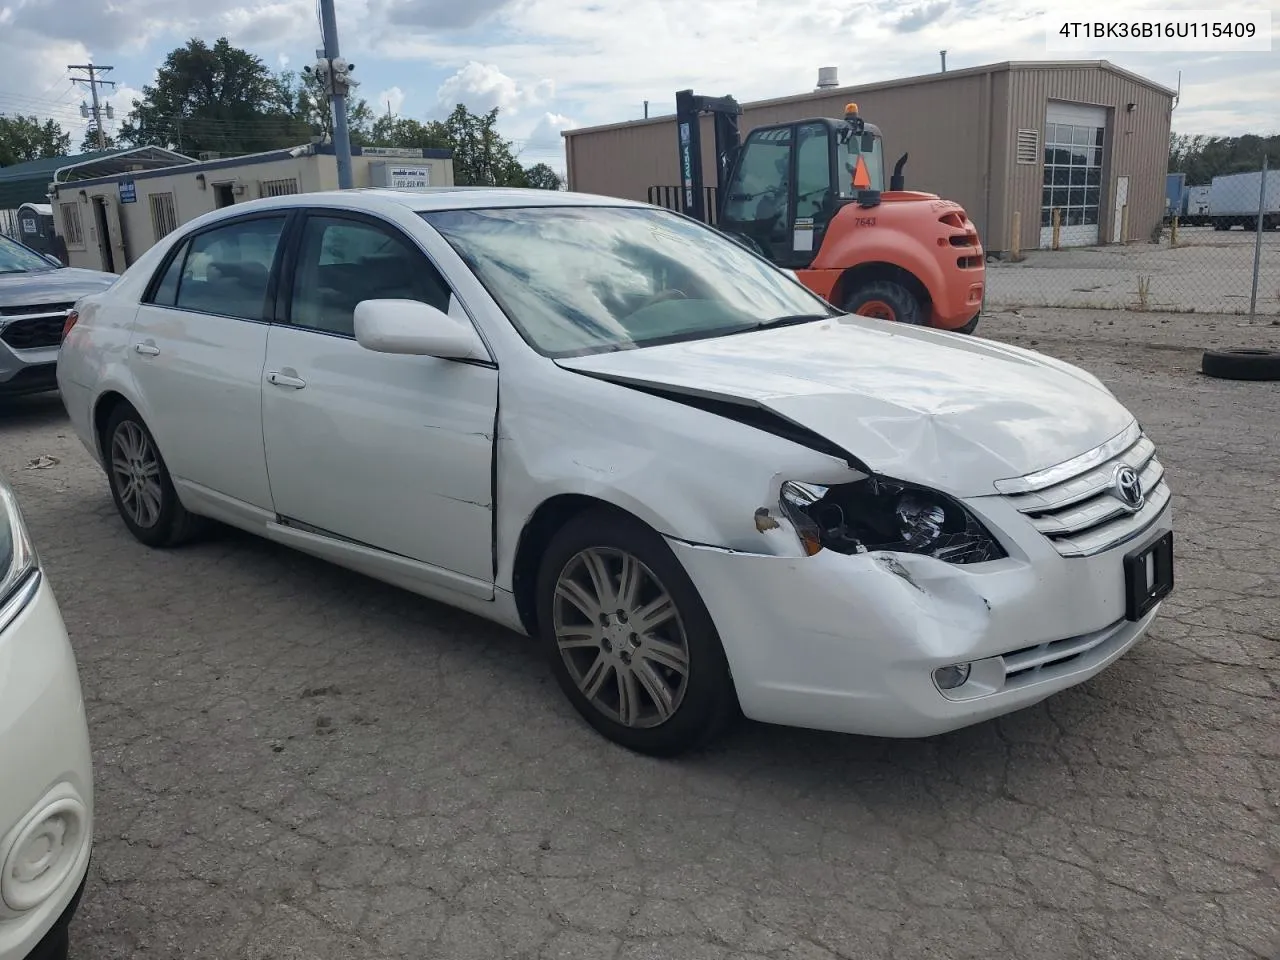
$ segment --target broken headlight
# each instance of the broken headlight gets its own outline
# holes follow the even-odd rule
[[[924,554],[950,563],[976,563],[1002,558],[1007,554],[985,527],[957,500],[935,491],[894,480],[872,477],[858,482],[827,487],[790,480],[782,485],[780,509],[797,530],[807,554],[812,555],[824,548],[847,554],[882,551]]]

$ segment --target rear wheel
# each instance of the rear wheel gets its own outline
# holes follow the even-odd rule
[[[577,516],[556,534],[543,557],[537,586],[539,634],[558,683],[578,713],[602,735],[634,751],[659,756],[674,756],[711,741],[736,714],[736,701],[728,666],[715,626],[695,587],[663,539],[637,521],[606,509]]]
[[[137,540],[151,547],[175,546],[194,538],[204,528],[202,519],[188,512],[178,498],[170,476],[153,437],[137,411],[122,402],[109,416],[103,439],[103,448],[110,487],[118,511],[126,526]]]
[[[846,298],[843,307],[847,312],[863,316],[915,325],[926,325],[927,318],[919,300],[907,287],[895,281],[887,280],[877,280],[862,285],[854,289]]]

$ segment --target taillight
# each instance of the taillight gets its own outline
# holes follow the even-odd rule
[[[62,331],[62,339],[64,340],[79,318],[78,311],[73,309],[68,311]]]

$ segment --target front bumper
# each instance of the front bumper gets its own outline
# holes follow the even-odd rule
[[[89,737],[75,658],[51,588],[41,573],[32,590],[21,601],[19,613],[0,634],[0,805],[0,960],[24,960],[39,948],[46,949],[51,932],[68,923],[88,869],[93,833],[93,788]]]
[[[937,735],[1028,707],[1101,672],[1142,638],[1159,612],[1158,606],[1136,621],[1126,621],[1124,559],[1133,542],[1087,558],[1062,558],[1036,531],[1022,531],[1006,559],[966,567],[912,555],[873,553],[852,556],[823,551],[811,558],[751,555],[668,541],[706,603],[720,633],[744,714],[763,722],[865,735],[912,738]],[[974,663],[971,683],[946,695],[933,682],[933,670],[958,663]],[[1168,506],[1143,535],[1142,543],[1173,527]]]

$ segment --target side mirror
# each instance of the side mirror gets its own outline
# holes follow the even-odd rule
[[[55,256],[51,254],[41,254],[44,258],[56,267],[61,268],[65,265]]]
[[[860,148],[862,153],[873,153],[875,145],[875,138],[874,134],[868,132],[864,132],[861,137],[861,141]]]
[[[362,300],[354,309],[354,329],[357,342],[366,349],[379,353],[430,356],[446,359],[491,359],[473,327],[421,301],[397,299]]]

